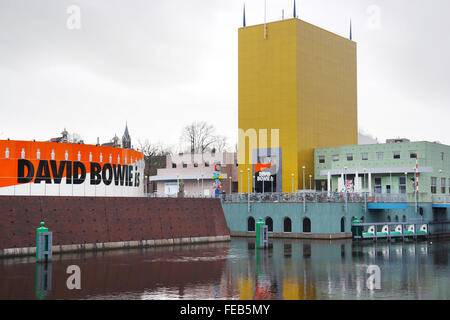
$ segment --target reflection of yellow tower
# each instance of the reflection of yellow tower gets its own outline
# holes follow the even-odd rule
[[[249,144],[258,143],[254,148],[270,148],[272,143],[271,138],[271,130],[279,130],[279,144],[282,154],[282,192],[290,192],[292,187],[292,174],[294,174],[294,189],[303,188],[302,167],[306,167],[305,176],[314,175],[314,148],[357,144],[357,88],[356,43],[298,19],[290,19],[267,24],[267,39],[264,38],[264,25],[239,28],[239,129],[242,129],[239,139],[239,171],[243,171],[241,182],[243,192],[247,192],[247,168],[253,170],[251,165],[253,149],[249,151]],[[267,139],[259,131],[267,129]],[[250,172],[250,185],[254,172]],[[246,138],[242,133],[248,134]]]
[[[285,279],[283,282],[283,299],[286,300],[300,300],[300,289],[298,284],[295,279]]]
[[[313,284],[299,283],[297,279],[293,278],[288,278],[283,281],[283,300],[316,300],[316,295],[315,288]]]
[[[253,280],[251,279],[238,279],[238,283],[239,297],[240,300],[253,300],[253,295],[254,287]]]

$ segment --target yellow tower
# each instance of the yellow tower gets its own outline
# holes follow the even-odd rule
[[[239,28],[239,140],[238,147],[240,191],[245,192],[255,190],[260,192],[263,184],[266,192],[289,192],[310,188],[310,175],[314,175],[314,148],[330,147],[342,145],[353,145],[358,143],[357,109],[357,78],[356,43],[296,18],[261,25]],[[259,152],[266,149],[271,151]]]

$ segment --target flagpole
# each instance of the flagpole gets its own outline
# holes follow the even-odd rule
[[[418,212],[418,208],[419,192],[419,170],[418,157],[418,153],[416,153],[416,213]]]
[[[264,39],[267,39],[267,1],[265,0],[264,3]]]

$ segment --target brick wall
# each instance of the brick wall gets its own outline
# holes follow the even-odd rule
[[[36,243],[36,231],[41,221],[45,221],[46,225],[53,234],[53,245],[62,245],[164,239],[229,235],[229,231],[226,222],[220,201],[216,199],[176,199],[130,198],[53,197],[0,196],[0,249],[34,247]]]

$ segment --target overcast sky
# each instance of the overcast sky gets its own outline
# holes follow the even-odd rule
[[[122,137],[126,120],[135,146],[138,139],[177,145],[182,126],[196,120],[204,120],[214,125],[219,133],[229,136],[232,143],[237,137],[238,94],[237,31],[242,25],[243,0],[0,0],[0,139],[47,140],[58,135],[66,127],[68,131],[79,133],[87,143],[95,144],[97,136],[103,144],[117,134]],[[353,38],[358,44],[358,97],[360,129],[383,141],[387,138],[404,137],[414,140],[440,141],[450,145],[450,61],[450,0],[296,0],[299,18],[345,37],[349,36],[349,20],[353,19]],[[286,18],[292,17],[293,0],[267,0],[268,21],[280,20],[284,8]],[[264,18],[264,0],[246,0],[247,25],[262,23]],[[80,25],[76,19],[76,11],[67,10],[74,5],[80,9]]]

